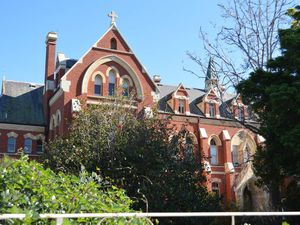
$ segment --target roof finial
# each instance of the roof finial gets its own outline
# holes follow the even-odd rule
[[[116,18],[118,18],[117,13],[116,15],[115,11],[113,11],[108,14],[108,15],[111,19],[111,25],[116,25]]]

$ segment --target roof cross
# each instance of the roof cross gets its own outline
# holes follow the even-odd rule
[[[116,25],[116,18],[118,18],[117,14],[113,11],[108,14],[108,15],[111,19],[111,25]]]

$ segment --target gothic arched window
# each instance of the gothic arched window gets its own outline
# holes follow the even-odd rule
[[[214,139],[211,139],[210,144],[210,150],[211,164],[213,165],[217,165],[218,163],[217,148],[217,147],[216,143]]]
[[[117,42],[115,38],[112,38],[110,41],[110,48],[116,50],[117,48]]]
[[[98,74],[95,78],[94,83],[94,95],[96,95],[101,96],[102,94],[102,83],[103,85],[102,77],[99,75]]]
[[[116,72],[114,70],[110,70],[109,73],[109,83],[108,90],[109,96],[113,96],[115,93],[116,76]]]
[[[123,79],[122,84],[122,95],[128,97],[129,95],[129,81],[127,79]]]

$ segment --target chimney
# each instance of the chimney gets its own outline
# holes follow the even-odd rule
[[[46,37],[46,55],[45,74],[45,85],[47,80],[54,80],[55,62],[55,51],[56,47],[57,33],[53,32],[49,32]]]
[[[46,136],[48,131],[49,117],[49,99],[52,97],[54,88],[55,88],[54,74],[55,70],[55,63],[56,47],[57,33],[53,32],[49,32],[46,37],[46,53],[45,72],[44,93],[43,99],[44,113],[44,117],[46,125]]]

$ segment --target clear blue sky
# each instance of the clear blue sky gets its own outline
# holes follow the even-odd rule
[[[148,1],[134,0],[89,0],[85,1],[67,0],[54,0],[50,1],[42,0],[2,0],[0,4],[0,77],[5,76],[7,80],[27,81],[37,83],[43,83],[44,75],[45,51],[45,39],[47,32],[54,31],[58,33],[57,52],[64,52],[67,57],[78,58],[109,28],[110,19],[106,15],[113,10],[118,14],[117,26],[141,62],[147,69],[150,75],[159,74],[162,78],[162,83],[173,84],[177,85],[181,82],[188,87],[203,87],[203,81],[187,73],[182,70],[183,65],[187,66],[191,64],[184,53],[188,50],[194,51],[199,55],[205,57],[198,35],[200,26],[213,35],[212,22],[221,25],[220,12],[217,6],[218,0],[152,0]],[[193,69],[200,71],[199,67],[194,66]]]

